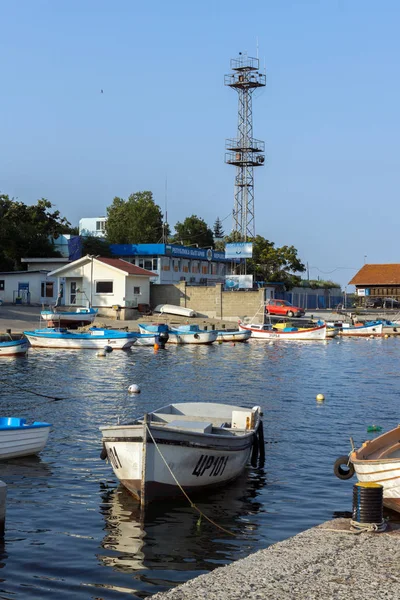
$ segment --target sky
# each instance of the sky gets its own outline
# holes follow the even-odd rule
[[[254,0],[250,3],[233,0],[171,1],[103,0],[0,0],[1,51],[0,134],[0,191],[29,205],[44,196],[76,227],[80,218],[104,216],[115,195],[126,199],[130,193],[150,189],[171,226],[193,214],[204,219],[211,229],[219,216],[226,234],[232,230],[235,168],[224,163],[226,138],[236,137],[238,101],[237,93],[224,85],[224,75],[230,73],[230,60],[242,52],[259,57],[268,85],[253,94],[253,135],[266,143],[266,166],[255,169],[255,232],[279,245],[294,245],[311,278],[330,279],[345,286],[364,263],[399,262],[398,237],[400,166],[400,65],[399,2],[391,0]]]

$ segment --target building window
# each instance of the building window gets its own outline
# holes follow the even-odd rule
[[[96,294],[112,294],[113,292],[113,281],[96,281]]]
[[[0,291],[4,291],[5,289],[5,280],[0,280]]]
[[[153,263],[152,259],[146,259],[144,262],[144,268],[151,271]]]
[[[44,298],[52,298],[54,295],[54,282],[41,282],[41,297]]]
[[[144,260],[143,258],[139,258],[138,262],[138,266],[141,268],[144,268]]]
[[[133,294],[136,295],[141,295],[141,290],[140,286],[134,286],[133,290]]]
[[[157,258],[153,258],[152,263],[153,263],[152,265],[152,269],[150,269],[154,271],[158,270],[158,260]]]
[[[101,231],[101,232],[105,231],[105,225],[106,225],[105,221],[96,221],[96,231]]]

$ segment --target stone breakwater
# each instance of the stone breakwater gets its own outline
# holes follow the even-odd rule
[[[155,594],[151,599],[158,600],[324,600],[330,599],[363,600],[398,600],[400,596],[400,525],[390,525],[385,533],[367,533],[355,534],[350,531],[349,519],[335,519],[271,546],[227,566],[216,569],[210,573],[198,577],[164,593]]]

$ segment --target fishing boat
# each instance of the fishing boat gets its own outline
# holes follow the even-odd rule
[[[169,328],[169,343],[176,344],[210,344],[216,341],[219,333],[215,330],[203,330],[196,324],[189,324]]]
[[[182,489],[188,494],[209,490],[235,479],[242,473],[250,459],[254,466],[264,461],[264,442],[260,407],[246,408],[217,403],[191,402],[167,405],[137,419],[133,423],[124,425],[110,425],[101,427],[103,446],[101,458],[108,459],[117,478],[144,505],[157,499],[181,495]]]
[[[382,335],[383,325],[381,321],[372,321],[374,322],[360,323],[356,323],[353,325],[344,322],[339,330],[339,336],[349,337],[353,336],[361,337],[380,336]]]
[[[217,330],[217,342],[246,342],[251,336],[251,331],[231,330]]]
[[[400,424],[396,427],[372,440],[365,441],[359,449],[353,449],[349,456],[343,456],[338,458],[334,466],[334,473],[341,479],[350,479],[355,473],[359,482],[367,483],[372,482],[383,485],[383,502],[386,507],[396,511],[400,513]]]
[[[86,331],[71,331],[65,328],[52,328],[38,329],[31,331],[24,331],[24,335],[26,336],[33,347],[73,349],[103,349],[107,346],[113,349],[128,349],[137,341],[134,332],[93,327]]]
[[[193,310],[188,308],[175,305],[165,304],[160,304],[155,307],[154,312],[163,313],[181,316],[190,317],[196,317],[197,313]]]
[[[25,419],[16,417],[0,417],[0,460],[18,457],[28,456],[40,452],[44,447],[47,441],[49,435],[51,424],[44,422],[35,422],[28,424]]]
[[[273,323],[265,324],[259,324],[255,323],[249,324],[245,324],[241,321],[239,321],[239,329],[242,331],[250,331],[252,338],[270,340],[283,340],[287,341],[294,340],[326,340],[326,325],[325,321],[321,324],[308,328],[302,328],[287,326],[281,328],[275,327]]]
[[[26,354],[29,348],[29,342],[27,338],[22,334],[2,333],[0,336],[0,357],[5,356],[15,356],[22,355]]]
[[[143,339],[143,344],[140,344],[139,338],[137,341],[137,345],[151,345],[145,342],[147,336],[147,340],[154,340],[153,345],[157,343],[163,345],[169,340],[169,328],[167,324],[163,323],[138,323],[139,335],[144,336],[140,339]]]
[[[164,344],[168,341],[169,337],[168,331],[147,331],[143,330],[145,331],[134,332],[136,346],[153,346],[157,344],[162,347],[166,345]]]
[[[78,308],[72,311],[60,311],[55,308],[47,310],[42,310],[40,313],[40,318],[50,327],[60,327],[75,328],[92,324],[98,312],[98,309],[88,308]]]

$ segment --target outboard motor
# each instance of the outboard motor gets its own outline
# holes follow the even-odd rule
[[[160,348],[164,349],[167,342],[169,338],[169,335],[167,331],[163,332],[160,332],[158,338],[159,336],[159,344]]]

